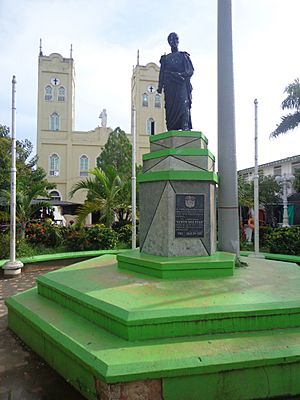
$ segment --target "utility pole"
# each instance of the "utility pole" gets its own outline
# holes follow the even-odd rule
[[[12,81],[12,110],[11,133],[12,150],[11,153],[11,188],[10,211],[10,260],[3,265],[4,275],[7,276],[12,276],[20,274],[23,263],[17,260],[16,259],[16,132],[16,78],[14,74]]]
[[[239,233],[238,200],[237,185],[236,150],[235,127],[234,83],[233,72],[232,28],[231,0],[218,0],[218,166],[219,178],[218,201],[218,250],[235,253],[239,259],[240,252]]]

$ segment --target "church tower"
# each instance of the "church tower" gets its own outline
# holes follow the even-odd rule
[[[133,70],[131,85],[131,99],[132,107],[135,107],[136,111],[136,121],[137,143],[137,163],[142,164],[142,154],[149,152],[149,136],[166,131],[164,103],[163,95],[157,93],[159,74],[159,68],[155,63],[151,62],[145,66],[139,65],[139,60]]]
[[[37,146],[38,154],[40,154],[40,149],[41,137],[49,135],[56,136],[58,131],[63,135],[74,130],[75,104],[74,100],[75,94],[75,77],[74,62],[72,58],[63,58],[59,53],[53,53],[48,56],[44,56],[40,50],[38,73],[38,113],[37,128],[38,132],[37,141]]]

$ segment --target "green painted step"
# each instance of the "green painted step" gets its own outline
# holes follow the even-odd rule
[[[164,279],[182,279],[201,278],[201,279],[226,277],[227,276],[232,276],[234,272],[236,256],[231,253],[221,252],[217,252],[209,256],[179,256],[167,257],[147,254],[142,252],[138,249],[134,249],[117,255],[118,267],[122,269],[125,269]]]
[[[40,295],[52,300],[112,333],[128,340],[139,340],[209,334],[298,327],[300,323],[300,269],[296,264],[284,263],[247,258],[248,268],[237,268],[233,276],[216,279],[165,280],[118,269],[115,256],[107,255],[49,273],[38,278],[38,291]]]
[[[300,328],[196,337],[186,337],[136,342],[129,342],[102,329],[73,312],[39,295],[36,288],[7,299],[9,326],[18,336],[71,384],[81,392],[87,399],[96,400],[99,395],[96,388],[98,380],[110,383],[136,381],[148,379],[161,379],[164,400],[194,400],[198,399],[213,400],[223,399],[238,400],[268,398],[275,396],[300,393]]]
[[[208,143],[208,139],[207,138],[202,132],[198,131],[175,131],[171,131],[163,132],[149,137],[149,139],[150,143],[154,143],[163,139],[166,139],[172,137],[187,137],[203,139],[206,143]]]

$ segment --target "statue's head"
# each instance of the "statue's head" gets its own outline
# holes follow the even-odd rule
[[[174,32],[173,32],[168,35],[168,39],[167,39],[169,44],[171,47],[172,48],[176,48],[178,47],[179,39],[178,35]]]

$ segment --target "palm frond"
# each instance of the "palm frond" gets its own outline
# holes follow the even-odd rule
[[[294,109],[299,110],[300,108],[300,84],[299,79],[295,79],[293,83],[290,84],[286,87],[284,92],[288,94],[287,98],[283,101],[281,105],[282,109]]]
[[[281,121],[280,124],[278,124],[276,129],[270,134],[270,138],[274,138],[280,135],[280,134],[284,134],[290,130],[291,130],[297,127],[300,123],[300,111],[299,113],[298,111],[293,114],[289,114],[285,116],[281,117]]]

